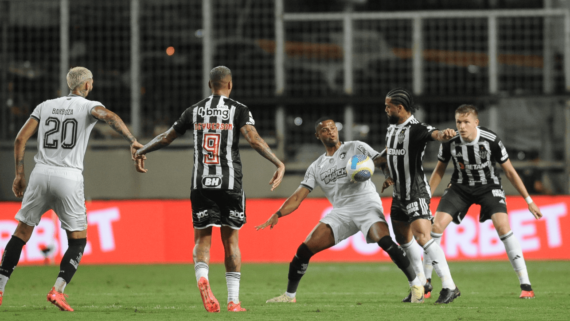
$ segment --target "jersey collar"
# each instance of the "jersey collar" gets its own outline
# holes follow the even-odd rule
[[[477,131],[477,133],[476,137],[473,141],[469,142],[464,141],[460,134],[459,136],[460,138],[462,144],[470,145],[474,145],[478,143],[480,138],[480,131],[479,127],[476,127]]]

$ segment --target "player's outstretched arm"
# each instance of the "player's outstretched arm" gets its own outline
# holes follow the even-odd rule
[[[135,154],[135,158],[144,158],[146,154],[160,149],[169,146],[175,139],[179,137],[179,135],[174,128],[170,128],[165,132],[160,134],[148,143],[140,148],[138,148]],[[145,168],[145,172],[147,171]],[[144,161],[143,166],[144,168]]]
[[[429,185],[430,183],[431,192],[432,196],[440,183],[445,173],[446,168],[448,164],[441,161],[438,161],[438,162],[430,178]]]
[[[15,177],[12,188],[13,192],[16,197],[22,197],[26,187],[26,181],[25,177],[24,164],[25,146],[30,137],[35,134],[38,128],[39,122],[34,118],[30,117],[21,129],[17,135],[14,146],[15,168]]]
[[[290,214],[295,211],[310,192],[310,190],[303,186],[299,186],[299,188],[287,199],[276,213],[272,214],[268,220],[264,223],[256,227],[256,231],[270,226],[271,230],[278,222],[279,218]]]
[[[517,172],[516,171],[509,160],[508,160],[501,165],[507,177],[520,194],[527,202],[529,210],[533,215],[536,219],[540,219],[543,215],[538,207],[532,200]]]
[[[432,138],[436,141],[442,142],[446,142],[450,140],[454,137],[456,136],[456,131],[453,129],[449,129],[449,128],[442,131],[438,130],[433,131],[431,135],[432,135]]]
[[[261,155],[273,163],[277,168],[277,169],[269,183],[272,186],[271,191],[275,190],[279,185],[283,178],[285,170],[285,166],[276,156],[271,150],[267,143],[260,137],[254,126],[250,125],[244,125],[240,130],[242,134],[246,139],[252,148],[253,148]]]

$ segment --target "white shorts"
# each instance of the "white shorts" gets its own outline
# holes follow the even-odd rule
[[[366,239],[367,243],[375,243],[368,237],[368,233],[372,225],[377,222],[386,222],[383,212],[382,203],[372,203],[361,209],[348,209],[342,208],[338,209],[334,208],[330,213],[320,220],[320,222],[329,225],[333,232],[336,244],[353,235],[360,231],[362,232]]]
[[[41,220],[41,216],[47,211],[51,209],[55,211],[61,222],[63,229],[67,231],[84,231],[87,227],[87,221],[84,194],[84,185],[82,173],[79,169],[57,167],[40,164],[36,165],[30,176],[29,182],[22,201],[22,206],[15,217],[17,220],[30,226],[37,226]]]

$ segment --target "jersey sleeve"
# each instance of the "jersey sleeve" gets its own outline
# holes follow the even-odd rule
[[[505,163],[509,158],[507,151],[505,147],[499,137],[496,137],[495,142],[494,140],[491,144],[491,150],[492,156],[495,160],[497,163],[501,164]]]
[[[357,142],[357,150],[361,152],[363,154],[368,156],[372,159],[374,159],[380,156],[382,154],[381,153],[375,150],[370,146],[366,143],[358,141]]]
[[[418,125],[420,126],[416,126],[418,132],[416,133],[421,141],[425,141],[425,142],[429,141],[433,141],[432,133],[438,129],[428,124],[422,123]]]
[[[97,120],[92,114],[93,107],[94,108],[98,106],[102,106],[100,107],[106,108],[101,102],[95,101],[88,101],[87,106],[88,113],[93,119]]]
[[[449,161],[451,157],[450,144],[451,143],[442,143],[440,146],[438,154],[438,160],[444,163],[450,162]]]
[[[41,108],[44,103],[41,103],[35,108],[30,116],[31,117],[35,119],[39,122],[41,118]]]
[[[172,127],[178,134],[183,135],[187,130],[191,128],[192,124],[192,115],[191,111],[192,111],[189,107],[188,109],[184,111],[179,119],[174,123]]]
[[[252,114],[247,107],[244,106],[243,108],[240,108],[241,110],[236,119],[236,123],[239,129],[246,125],[250,125],[255,126],[255,122],[252,116]]]
[[[306,188],[310,191],[311,191],[315,188],[316,180],[315,167],[315,163],[313,163],[307,170],[303,180],[300,185]]]

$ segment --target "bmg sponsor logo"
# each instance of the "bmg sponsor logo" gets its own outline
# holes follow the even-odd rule
[[[203,187],[208,188],[216,188],[222,185],[222,177],[220,176],[209,176],[207,177],[203,177],[202,179],[202,183]]]
[[[198,110],[198,114],[202,117],[219,117],[221,116],[223,120],[228,120],[229,118],[230,111],[227,107],[217,108],[209,108],[199,107]]]

